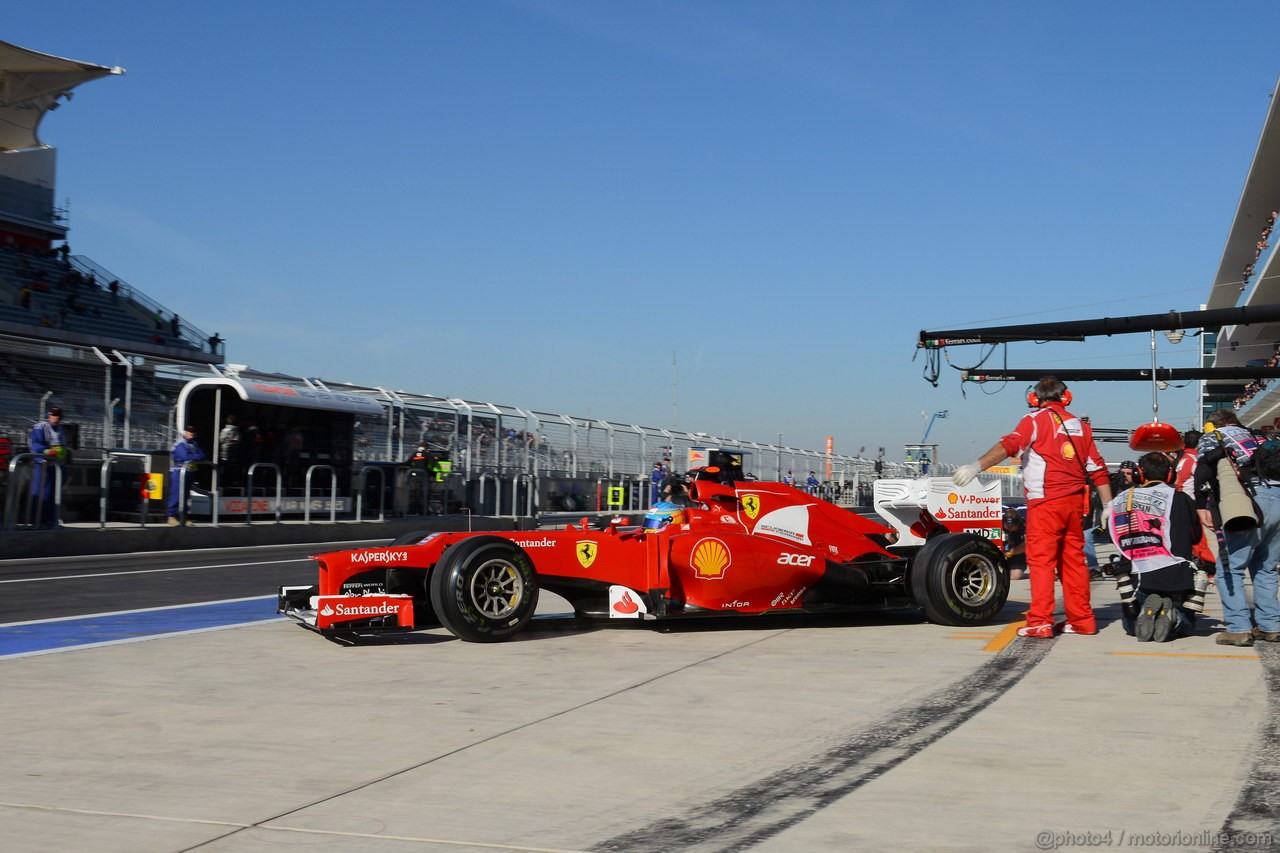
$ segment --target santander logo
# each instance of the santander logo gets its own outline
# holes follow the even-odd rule
[[[378,616],[396,614],[400,610],[396,604],[386,601],[380,601],[372,604],[347,604],[339,602],[332,607],[327,603],[320,612],[322,616]]]
[[[638,612],[639,606],[628,591],[623,593],[620,598],[613,606],[614,610],[619,613],[625,615],[631,615]]]

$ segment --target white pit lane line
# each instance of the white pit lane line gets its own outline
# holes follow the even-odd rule
[[[159,568],[71,575],[61,575],[50,577],[8,579],[0,580],[0,584],[32,583],[37,582],[56,582],[66,580],[89,579],[119,576],[153,574],[157,573],[194,571],[230,568],[242,568],[257,565],[269,565],[293,563],[311,563],[310,558],[295,558],[297,559],[266,561],[258,560],[240,563],[229,563],[195,566]]]

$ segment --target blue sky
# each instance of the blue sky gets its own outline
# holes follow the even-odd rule
[[[950,411],[931,432],[945,461],[969,462],[1023,414],[1022,387],[964,388],[949,367],[937,389],[924,381],[914,345],[919,330],[1196,309],[1208,293],[1280,67],[1262,5],[1176,2],[591,2],[580,0],[163,3],[121,1],[26,4],[8,11],[0,38],[34,50],[127,69],[126,75],[82,85],[71,104],[46,118],[40,135],[59,150],[59,201],[69,204],[71,246],[227,343],[229,360],[268,370],[590,417],[818,448],[829,434],[841,453],[920,441],[929,412]],[[1009,346],[1009,367],[1149,367],[1149,339],[1129,335],[1077,344]],[[1078,383],[1075,408],[1102,426],[1131,428],[1152,416],[1151,387],[1140,383]],[[1185,428],[1197,414],[1190,388],[1160,395],[1160,417]],[[1193,338],[1175,347],[1160,339],[1160,366],[1193,366]],[[1131,458],[1127,446],[1108,445],[1108,457]]]

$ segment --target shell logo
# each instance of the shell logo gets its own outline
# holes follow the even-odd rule
[[[698,578],[703,579],[722,579],[732,560],[730,551],[722,541],[712,538],[702,540],[694,547],[691,558],[691,563]]]
[[[959,499],[956,493],[952,492],[948,494],[948,502],[951,504],[956,504]]]
[[[1064,458],[1068,460],[1074,459],[1076,455],[1075,447],[1069,442],[1061,446],[1061,453]]]

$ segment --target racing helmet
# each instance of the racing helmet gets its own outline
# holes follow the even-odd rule
[[[644,517],[643,528],[646,532],[655,532],[672,523],[681,524],[685,522],[685,508],[677,504],[663,501],[655,504]]]

